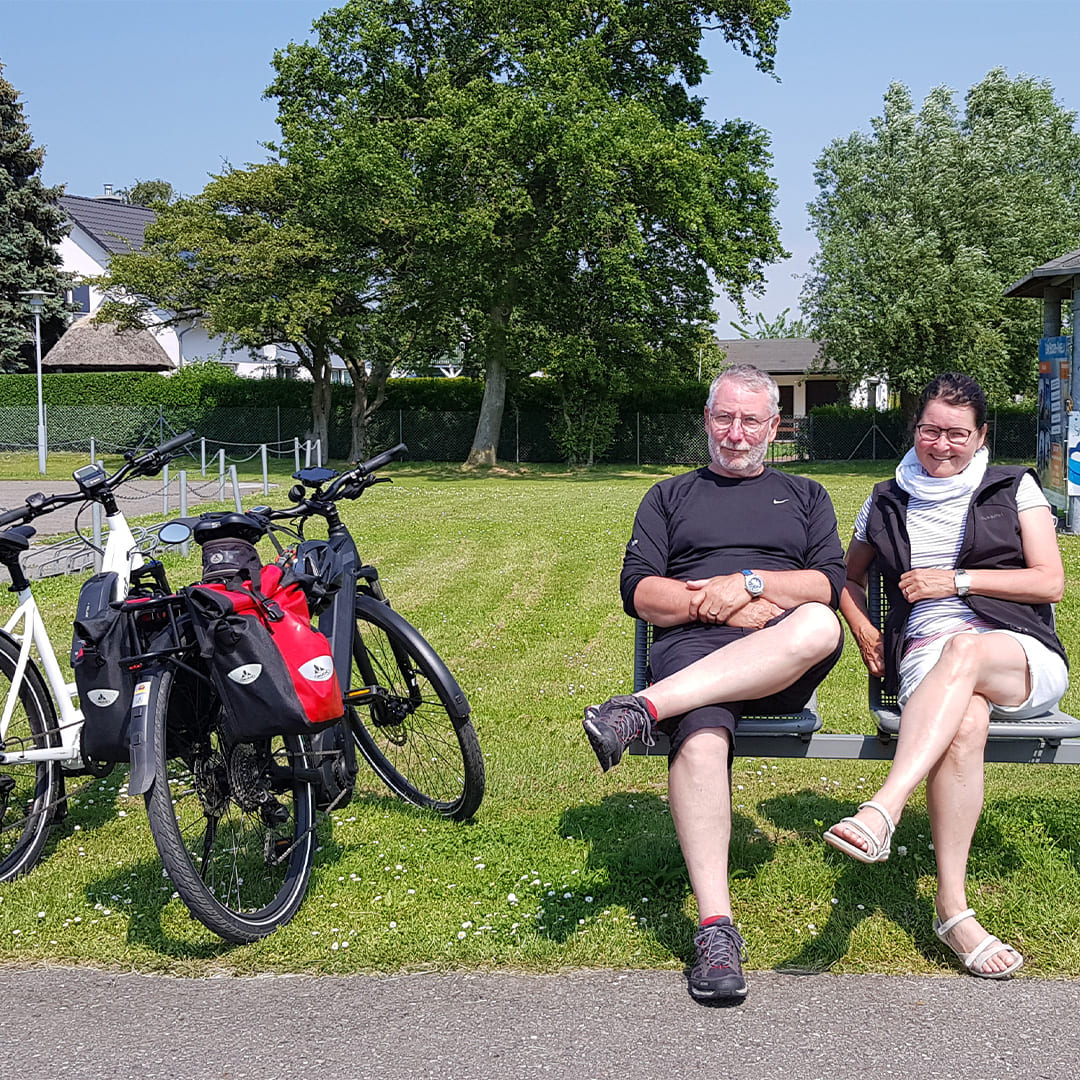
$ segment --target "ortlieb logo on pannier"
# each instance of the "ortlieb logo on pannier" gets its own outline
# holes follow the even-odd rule
[[[311,626],[307,602],[296,581],[283,577],[280,565],[262,566],[258,587],[234,578],[231,582],[194,585],[184,589],[199,645],[223,704],[222,729],[233,742],[251,741],[269,736],[310,732],[341,718],[344,711],[342,691],[334,669],[327,639]]]

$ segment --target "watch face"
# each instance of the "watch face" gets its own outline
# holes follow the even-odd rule
[[[750,574],[745,577],[745,586],[747,590],[751,595],[756,596],[760,595],[763,591],[764,587],[764,583],[760,576],[754,574]]]

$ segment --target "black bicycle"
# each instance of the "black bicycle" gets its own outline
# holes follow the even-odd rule
[[[357,750],[392,791],[407,802],[460,822],[473,816],[484,793],[484,765],[466,697],[449,670],[420,632],[388,605],[375,566],[363,562],[337,508],[340,501],[357,498],[375,484],[389,481],[374,472],[406,452],[400,445],[342,474],[322,467],[299,471],[286,509],[257,508],[247,513],[212,513],[193,520],[195,542],[232,538],[253,542],[267,535],[290,537],[281,557],[305,585],[320,630],[327,636],[344,696],[344,720],[311,736],[284,736],[232,744],[220,723],[222,707],[197,648],[188,611],[181,595],[143,602],[139,611],[159,610],[169,623],[152,652],[130,660],[146,671],[137,684],[131,722],[132,756],[131,794],[145,794],[152,833],[169,876],[190,911],[221,938],[242,943],[261,938],[292,918],[303,898],[314,856],[316,810],[342,806],[351,797],[357,773]],[[326,522],[326,539],[307,538],[304,527],[314,517]]]

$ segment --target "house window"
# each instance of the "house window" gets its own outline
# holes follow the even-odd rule
[[[74,313],[79,314],[90,314],[90,289],[88,284],[82,284],[74,287],[68,291],[68,301]]]
[[[806,408],[808,413],[813,407],[847,402],[847,395],[842,383],[834,379],[827,379],[811,380],[806,381]]]
[[[790,417],[794,415],[794,387],[790,385],[779,385],[779,411],[781,415]]]

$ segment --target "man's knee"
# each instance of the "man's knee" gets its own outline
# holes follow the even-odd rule
[[[692,732],[680,743],[673,767],[675,762],[682,763],[682,768],[688,772],[723,777],[726,784],[731,751],[731,734],[725,727],[701,728]]]
[[[805,660],[807,668],[825,659],[836,650],[842,639],[842,628],[835,612],[823,603],[811,602],[799,606],[786,618],[775,626],[784,636],[784,649]]]

